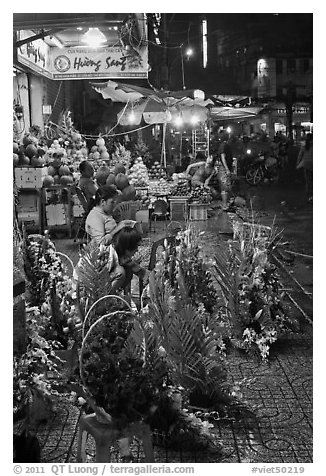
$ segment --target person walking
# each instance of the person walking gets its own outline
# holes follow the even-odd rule
[[[220,142],[218,150],[219,162],[220,160],[218,174],[219,178],[220,186],[222,201],[222,206],[225,210],[227,208],[228,196],[231,190],[231,175],[233,160],[232,150],[228,142],[228,132],[222,131],[219,135],[219,142]]]
[[[309,202],[312,202],[313,198],[313,133],[307,133],[306,140],[304,145],[301,149],[298,155],[297,164],[297,169],[303,168],[305,184],[305,190],[306,196]]]

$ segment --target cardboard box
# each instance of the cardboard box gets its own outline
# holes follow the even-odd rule
[[[16,167],[15,170],[15,181],[18,188],[42,188],[43,183],[43,179],[48,173],[48,167]]]
[[[67,221],[66,212],[64,204],[54,204],[56,205],[50,204],[52,205],[46,205],[46,218],[47,226],[57,226],[66,225]]]

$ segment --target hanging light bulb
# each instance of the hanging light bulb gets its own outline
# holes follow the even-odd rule
[[[86,43],[88,46],[92,47],[96,47],[100,46],[107,41],[107,39],[105,35],[98,29],[100,28],[89,28],[89,30],[83,35],[82,42]]]
[[[194,125],[199,122],[199,120],[198,116],[194,115],[191,117],[191,123]]]
[[[176,120],[174,121],[176,126],[181,126],[183,124],[183,120],[181,116],[182,115],[178,116],[174,119]]]
[[[135,122],[136,118],[136,117],[133,111],[132,110],[128,117],[128,120],[130,124],[133,124]]]

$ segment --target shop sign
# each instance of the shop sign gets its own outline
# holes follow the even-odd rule
[[[130,47],[127,49],[123,47],[88,48],[80,47],[60,49],[61,48],[51,48],[51,54],[50,69],[53,79],[83,79],[106,78],[147,78],[148,74],[148,53],[147,44],[138,48],[134,48]]]
[[[55,80],[82,79],[91,79],[144,78],[148,78],[148,48],[147,44],[138,47],[125,46],[94,48],[85,47],[63,48],[51,47],[45,43],[42,39],[38,39],[20,46],[17,51],[17,58],[20,63],[28,67],[39,74]],[[35,35],[32,31],[25,30],[19,32],[18,40],[29,38]]]
[[[34,71],[38,73],[47,77],[52,78],[52,74],[50,72],[50,48],[42,39],[38,39],[31,42],[29,42],[22,45],[17,49],[17,58],[20,63],[28,67]],[[34,32],[28,30],[18,31],[18,40],[23,40],[35,36]]]
[[[257,63],[257,75],[258,93],[258,97],[276,97],[276,64],[275,59],[269,58],[260,58]]]

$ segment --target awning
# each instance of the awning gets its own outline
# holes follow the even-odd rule
[[[219,120],[242,119],[256,116],[265,108],[261,107],[248,107],[244,108],[234,107],[212,107],[210,111],[212,120]]]
[[[103,82],[90,83],[93,89],[101,94],[104,99],[110,99],[116,102],[123,102],[123,103],[136,101],[142,98],[150,98],[158,102],[163,102],[166,104],[171,104],[177,101],[196,100],[197,102],[202,101],[200,104],[204,106],[215,104],[210,99],[204,100],[205,96],[204,92],[198,89],[193,89],[178,91],[169,91],[152,89],[124,83],[116,82],[110,80]]]

